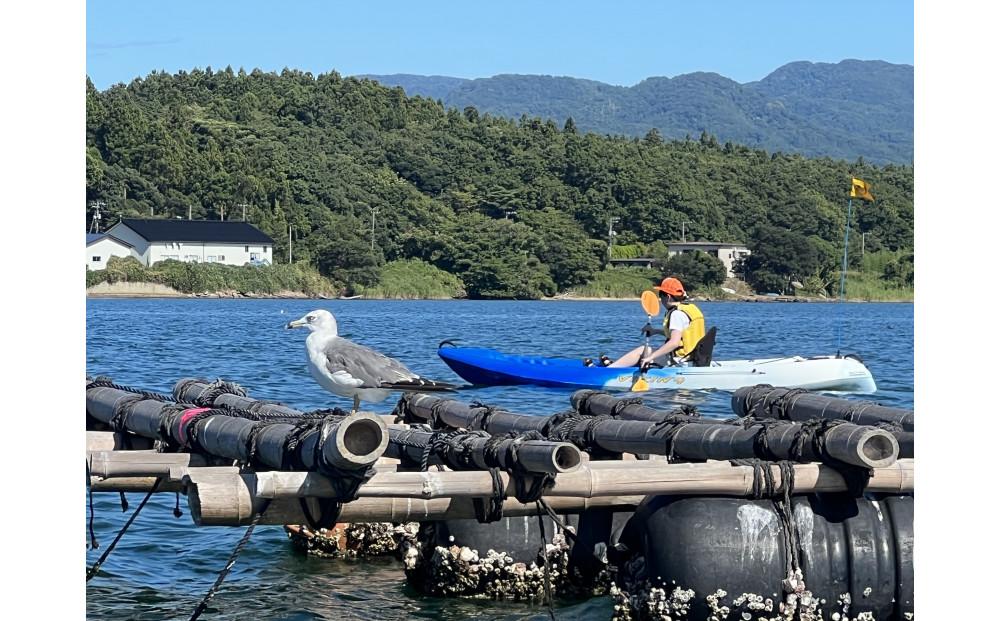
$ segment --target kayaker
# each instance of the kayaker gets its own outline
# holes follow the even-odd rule
[[[619,367],[647,366],[654,364],[665,366],[673,366],[683,361],[694,349],[697,344],[705,335],[705,326],[704,315],[694,303],[686,302],[687,294],[680,280],[673,277],[667,277],[654,289],[658,291],[661,301],[666,309],[662,329],[655,328],[648,323],[643,329],[642,334],[648,336],[656,334],[669,335],[667,341],[660,347],[644,355],[645,346],[638,347],[627,353],[617,360],[604,366]]]

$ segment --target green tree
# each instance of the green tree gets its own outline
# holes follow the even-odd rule
[[[656,267],[664,273],[680,279],[688,292],[722,284],[726,278],[727,274],[725,266],[718,258],[701,251],[696,251],[676,254],[664,261],[656,261]]]

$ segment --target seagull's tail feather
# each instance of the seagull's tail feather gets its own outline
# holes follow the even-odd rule
[[[445,383],[418,377],[413,379],[395,382],[384,382],[379,385],[379,388],[403,391],[422,392],[434,392],[453,391],[457,390],[457,386],[453,384]]]

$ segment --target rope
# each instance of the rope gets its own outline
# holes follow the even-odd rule
[[[617,400],[612,408],[610,415],[611,417],[616,418],[619,416],[624,408],[633,405],[641,405],[644,403],[642,398],[636,397],[628,398]]]
[[[246,391],[238,384],[234,382],[230,382],[220,379],[218,379],[213,382],[209,383],[194,400],[194,403],[202,407],[213,407],[215,399],[224,394],[232,394],[241,397],[247,397]]]
[[[90,390],[91,388],[104,387],[137,394],[146,399],[168,402],[174,400],[173,398],[162,394],[117,384],[112,381],[110,377],[104,376],[98,376],[87,383],[86,390]]]
[[[189,621],[196,621],[205,610],[234,565],[239,555],[248,542],[254,530],[263,514],[267,509],[270,503],[270,499],[266,499],[261,509],[254,517],[246,532],[237,544],[224,567],[220,572],[215,582],[195,609]]]
[[[795,400],[799,395],[809,393],[806,389],[797,388],[795,389],[790,389],[770,403],[768,410],[772,418],[776,418],[782,420],[790,420],[790,410]]]
[[[503,508],[506,497],[503,481],[501,477],[499,468],[489,468],[493,486],[492,493],[489,499],[489,507],[486,506],[483,498],[473,498],[473,506],[477,521],[484,524],[498,521],[503,518]]]
[[[86,577],[87,582],[95,576],[102,565],[110,554],[151,497],[155,493],[163,479],[158,476],[150,490],[143,499],[109,546],[94,565],[93,567],[88,570]]]
[[[89,519],[88,524],[90,539],[90,549],[99,549],[99,543],[96,537],[94,529],[94,520],[95,516],[93,500],[93,492],[91,482],[91,473],[89,465],[89,460],[86,460],[86,469],[89,511]]]
[[[475,413],[468,423],[467,428],[471,430],[487,430],[492,417],[500,408],[484,404],[478,401],[474,401],[469,408],[475,408],[482,411]]]
[[[547,547],[548,543],[546,539],[541,505],[536,500],[538,523],[542,545],[541,554],[543,559],[544,573],[544,598],[547,605],[549,616],[552,621],[556,621],[555,615],[552,602],[550,568],[547,552]]]

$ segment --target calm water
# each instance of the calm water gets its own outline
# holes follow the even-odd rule
[[[351,405],[349,401],[325,393],[312,381],[304,365],[304,331],[284,331],[284,323],[320,306],[336,314],[342,334],[400,359],[415,371],[430,378],[461,382],[434,353],[440,340],[454,337],[469,345],[493,346],[504,351],[584,358],[606,352],[613,357],[643,342],[639,332],[646,318],[637,302],[569,302],[200,300],[95,300],[87,302],[87,372],[111,376],[118,383],[169,393],[174,382],[183,377],[223,378],[239,382],[254,397],[280,400],[300,409]],[[422,597],[410,590],[396,561],[351,561],[307,558],[292,552],[281,526],[259,527],[203,619],[398,619],[411,616],[441,619],[548,619],[544,608],[508,603],[456,601]],[[791,304],[703,303],[708,324],[720,328],[714,355],[718,359],[835,353],[840,325],[841,351],[859,354],[873,373],[880,392],[870,397],[885,405],[913,407],[913,306],[909,304]],[[87,588],[88,619],[145,619],[188,618],[223,566],[244,529],[194,528],[182,497],[183,518],[173,518],[174,495],[157,495],[152,499]],[[570,392],[532,387],[498,387],[462,391],[458,399],[477,400],[526,413],[547,414],[566,409]],[[731,416],[728,392],[653,391],[642,395],[648,405],[669,407],[675,400],[695,404],[704,415]],[[99,494],[95,496],[96,532],[102,548],[88,552],[88,564],[95,562],[129,516],[121,512],[117,495]],[[609,598],[560,606],[559,618],[608,619],[612,610]],[[368,409],[390,412],[393,399]],[[130,495],[130,514],[143,495]]]

